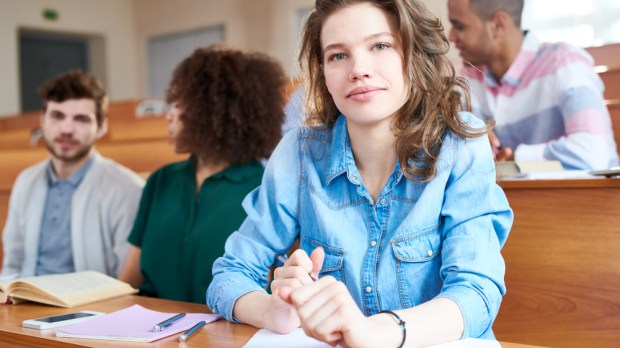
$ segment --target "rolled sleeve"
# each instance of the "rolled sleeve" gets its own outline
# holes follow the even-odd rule
[[[461,310],[465,323],[464,337],[477,337],[492,338],[491,327],[499,309],[502,297],[506,290],[504,281],[505,265],[501,253],[501,248],[506,241],[513,219],[513,215],[503,191],[495,182],[495,170],[490,147],[484,136],[460,142],[445,191],[443,212],[445,237],[442,248],[442,259],[441,276],[444,282],[439,297],[446,297],[457,303]],[[467,202],[467,206],[463,206],[463,202]]]
[[[225,246],[225,254],[213,263],[213,279],[207,291],[206,299],[209,307],[215,312],[234,322],[238,322],[233,316],[234,303],[244,295],[253,291],[267,292],[264,289],[268,282],[269,267],[273,265],[277,254],[284,254],[289,251],[298,234],[298,195],[299,175],[295,175],[296,166],[290,164],[298,162],[297,152],[298,146],[296,132],[290,132],[285,136],[272,155],[265,170],[261,186],[253,191],[244,199],[243,204],[247,217],[238,230],[227,239]]]

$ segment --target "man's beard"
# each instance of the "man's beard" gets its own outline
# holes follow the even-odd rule
[[[57,152],[53,145],[55,140],[44,139],[45,146],[52,155],[55,158],[67,163],[73,163],[78,162],[88,156],[92,148],[93,144],[86,146],[81,145],[77,148],[77,152],[70,156],[62,154],[61,152]],[[68,138],[66,139],[73,140],[72,138]]]

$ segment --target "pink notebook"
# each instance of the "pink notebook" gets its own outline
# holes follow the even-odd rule
[[[151,342],[165,337],[184,332],[199,322],[204,320],[207,324],[222,318],[217,314],[193,313],[187,313],[185,317],[176,322],[165,330],[158,332],[153,331],[153,327],[157,324],[179,313],[169,313],[150,310],[138,305],[133,306],[101,316],[96,317],[90,320],[77,324],[60,328],[56,333],[57,337],[85,338],[90,339],[144,342]]]

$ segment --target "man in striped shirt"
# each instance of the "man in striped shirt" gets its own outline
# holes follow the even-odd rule
[[[603,100],[603,83],[593,69],[593,60],[584,50],[562,43],[540,43],[533,32],[521,31],[521,16],[524,0],[448,0],[449,19],[452,25],[449,38],[459,50],[465,66],[461,74],[469,81],[472,92],[473,113],[485,120],[493,119],[496,123],[494,129],[489,135],[497,160],[537,161],[542,160],[559,160],[566,169],[603,169],[618,165],[618,159],[609,114]]]

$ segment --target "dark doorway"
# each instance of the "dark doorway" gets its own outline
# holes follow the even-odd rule
[[[21,104],[21,112],[33,111],[41,108],[42,103],[37,93],[38,87],[47,80],[71,69],[89,70],[89,39],[85,37],[44,32],[30,31],[20,31],[19,37],[20,45],[20,58]]]

